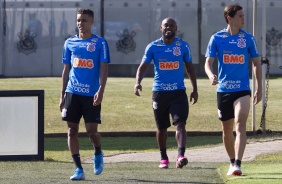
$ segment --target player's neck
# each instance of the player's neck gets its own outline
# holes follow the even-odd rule
[[[91,37],[92,37],[92,33],[90,32],[86,32],[88,33],[79,33],[78,37],[82,39],[87,39]]]
[[[170,44],[174,42],[174,37],[172,38],[168,38],[162,37],[162,41],[166,44]]]
[[[231,35],[235,35],[239,32],[240,28],[234,26],[228,25],[226,29],[226,31],[230,33]]]

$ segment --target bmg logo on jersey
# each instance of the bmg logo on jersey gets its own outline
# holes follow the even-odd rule
[[[81,68],[85,68],[92,69],[94,67],[94,63],[92,59],[88,59],[74,58],[73,67]]]
[[[239,55],[235,54],[223,54],[223,63],[226,64],[243,64],[245,63],[245,59],[243,54]]]
[[[171,70],[178,69],[179,67],[179,61],[173,61],[175,62],[171,61],[166,61],[168,62],[159,62],[159,69],[162,70]]]

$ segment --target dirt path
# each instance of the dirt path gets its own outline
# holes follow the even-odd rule
[[[186,151],[186,155],[190,162],[224,162],[229,161],[227,154],[223,145],[210,148],[196,149]],[[248,161],[253,159],[259,155],[273,152],[282,151],[282,138],[277,138],[270,140],[262,140],[254,142],[249,142],[246,147],[243,159],[243,161]],[[159,152],[147,152],[145,153],[137,152],[135,153],[123,153],[116,155],[108,155],[110,156],[105,155],[104,160],[105,163],[122,162],[138,162],[155,161],[153,162],[159,161],[160,157]],[[168,156],[171,161],[176,161],[177,151],[168,151]],[[93,162],[90,158],[83,161],[86,163],[91,163]]]

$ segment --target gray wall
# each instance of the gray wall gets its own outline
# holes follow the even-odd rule
[[[95,23],[92,29],[94,33],[103,36],[108,42],[110,49],[112,61],[110,65],[109,76],[114,76],[133,77],[141,60],[145,48],[148,43],[160,37],[159,27],[162,20],[167,17],[172,17],[177,21],[179,30],[178,35],[189,43],[191,47],[194,65],[196,69],[198,76],[205,76],[203,67],[205,50],[211,34],[227,26],[223,17],[223,7],[228,4],[235,1],[229,0],[102,0],[62,1],[57,0],[43,1],[19,0],[15,2],[12,0],[2,0],[0,6],[1,10],[0,19],[1,30],[0,31],[0,43],[1,47],[0,52],[0,76],[9,77],[56,76],[60,76],[62,71],[61,54],[64,42],[67,37],[76,33],[76,10],[79,8],[89,8],[95,11]],[[267,20],[267,24],[266,28],[268,37],[267,44],[268,57],[273,65],[282,66],[282,43],[281,39],[282,31],[282,26],[281,21],[278,17],[282,17],[282,1],[278,0],[270,0],[266,2]],[[236,0],[245,8],[245,20],[246,18],[245,30],[252,32],[252,17],[253,9],[251,0]],[[262,43],[261,39],[262,27],[262,6],[261,1],[258,1],[257,39],[259,51],[261,51]],[[271,74],[282,74],[282,71],[276,67],[271,67]],[[153,67],[151,66],[146,76],[153,76]]]

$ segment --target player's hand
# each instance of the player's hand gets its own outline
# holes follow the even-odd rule
[[[218,80],[217,75],[213,75],[215,74],[211,75],[210,74],[209,79],[212,85],[214,85],[218,84]]]
[[[253,100],[253,104],[255,105],[259,103],[261,101],[262,97],[262,92],[260,91],[256,91],[254,94]]]
[[[59,106],[61,112],[62,112],[63,106],[63,101],[64,100],[60,99]]]
[[[136,84],[134,88],[134,93],[136,96],[140,96],[139,91],[140,89],[140,93],[142,91],[142,87],[141,84]]]
[[[192,98],[194,100],[192,104],[192,105],[196,103],[197,103],[198,99],[198,92],[194,92],[194,90],[190,95],[190,102],[192,102]]]
[[[103,97],[103,93],[99,91],[94,95],[93,101],[93,105],[96,106],[101,104],[102,102]]]

